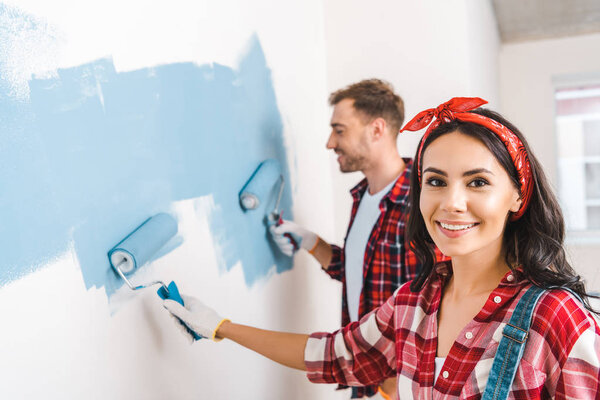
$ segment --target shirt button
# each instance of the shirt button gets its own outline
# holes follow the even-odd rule
[[[466,332],[465,336],[467,340],[468,339],[472,339],[473,337],[473,333],[471,332]]]
[[[514,281],[514,276],[511,274],[509,274],[506,278],[508,282],[510,282]]]
[[[500,296],[495,296],[494,298],[494,302],[498,304],[499,303],[500,303],[502,299],[501,298]]]
[[[443,378],[446,379],[449,377],[449,372],[447,371],[443,371],[442,374]]]

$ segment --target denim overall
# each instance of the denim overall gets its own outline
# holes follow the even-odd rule
[[[546,290],[532,285],[522,297],[514,310],[510,320],[503,330],[503,336],[499,344],[493,363],[485,390],[481,400],[503,400],[507,399],[513,381],[519,364],[523,354],[529,331],[533,315],[533,311],[540,297]],[[555,288],[560,289],[567,290],[573,294],[579,299],[579,296],[567,288]]]

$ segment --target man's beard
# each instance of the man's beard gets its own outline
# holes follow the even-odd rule
[[[349,155],[342,152],[341,154],[343,157],[342,162],[339,162],[339,167],[341,172],[346,173],[354,172],[362,170],[365,163],[365,157],[358,155]]]

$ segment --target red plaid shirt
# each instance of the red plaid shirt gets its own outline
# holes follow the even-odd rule
[[[381,213],[372,231],[367,243],[363,264],[363,284],[360,296],[358,313],[359,318],[380,306],[389,298],[400,285],[414,278],[420,266],[415,254],[409,250],[404,238],[405,224],[408,214],[409,189],[413,160],[405,158],[405,169],[392,188],[382,199],[379,206]],[[325,271],[333,278],[342,282],[343,287],[342,306],[342,327],[350,323],[350,318],[348,310],[344,252],[344,248],[332,244],[333,254],[332,261]],[[351,190],[353,204],[350,221],[346,237],[352,226],[361,200],[368,186],[368,180],[364,179]],[[372,395],[377,391],[376,385],[369,388],[361,388],[357,391],[359,396]],[[438,252],[438,259],[443,259],[442,255]]]
[[[355,385],[371,385],[387,377],[398,376],[398,394],[403,399],[480,399],[485,387],[494,357],[505,325],[509,320],[520,297],[531,284],[525,280],[519,281],[509,272],[490,295],[483,308],[458,336],[445,360],[442,370],[434,386],[435,361],[437,342],[437,316],[443,288],[452,272],[447,263],[440,263],[422,290],[416,293],[410,291],[409,284],[405,284],[379,309],[334,333],[314,333],[308,341],[304,352],[308,378],[313,382]],[[509,395],[509,399],[600,399],[600,329],[597,321],[568,291],[554,290],[542,295],[536,307],[527,343]]]
[[[413,163],[411,159],[404,159],[406,166],[404,171],[392,188],[382,199],[379,206],[381,214],[373,228],[366,247],[363,268],[363,285],[360,297],[358,315],[360,317],[383,304],[401,284],[415,278],[417,271],[417,261],[415,255],[408,250],[404,242],[405,223],[408,212],[408,200],[410,177]],[[333,278],[342,282],[343,286],[342,313],[342,326],[347,325],[350,321],[347,301],[345,271],[345,249],[332,244],[333,256],[330,264],[325,271]],[[350,222],[347,232],[346,237],[352,226],[362,198],[368,186],[368,180],[364,179],[350,191],[353,201]]]

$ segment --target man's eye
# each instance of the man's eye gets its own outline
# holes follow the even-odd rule
[[[445,184],[441,179],[435,178],[429,178],[428,180],[427,178],[426,184],[430,186],[437,187],[444,186]]]
[[[476,178],[478,179],[475,179],[470,182],[469,182],[468,186],[473,187],[481,187],[485,186],[489,184],[486,180],[481,178]]]

